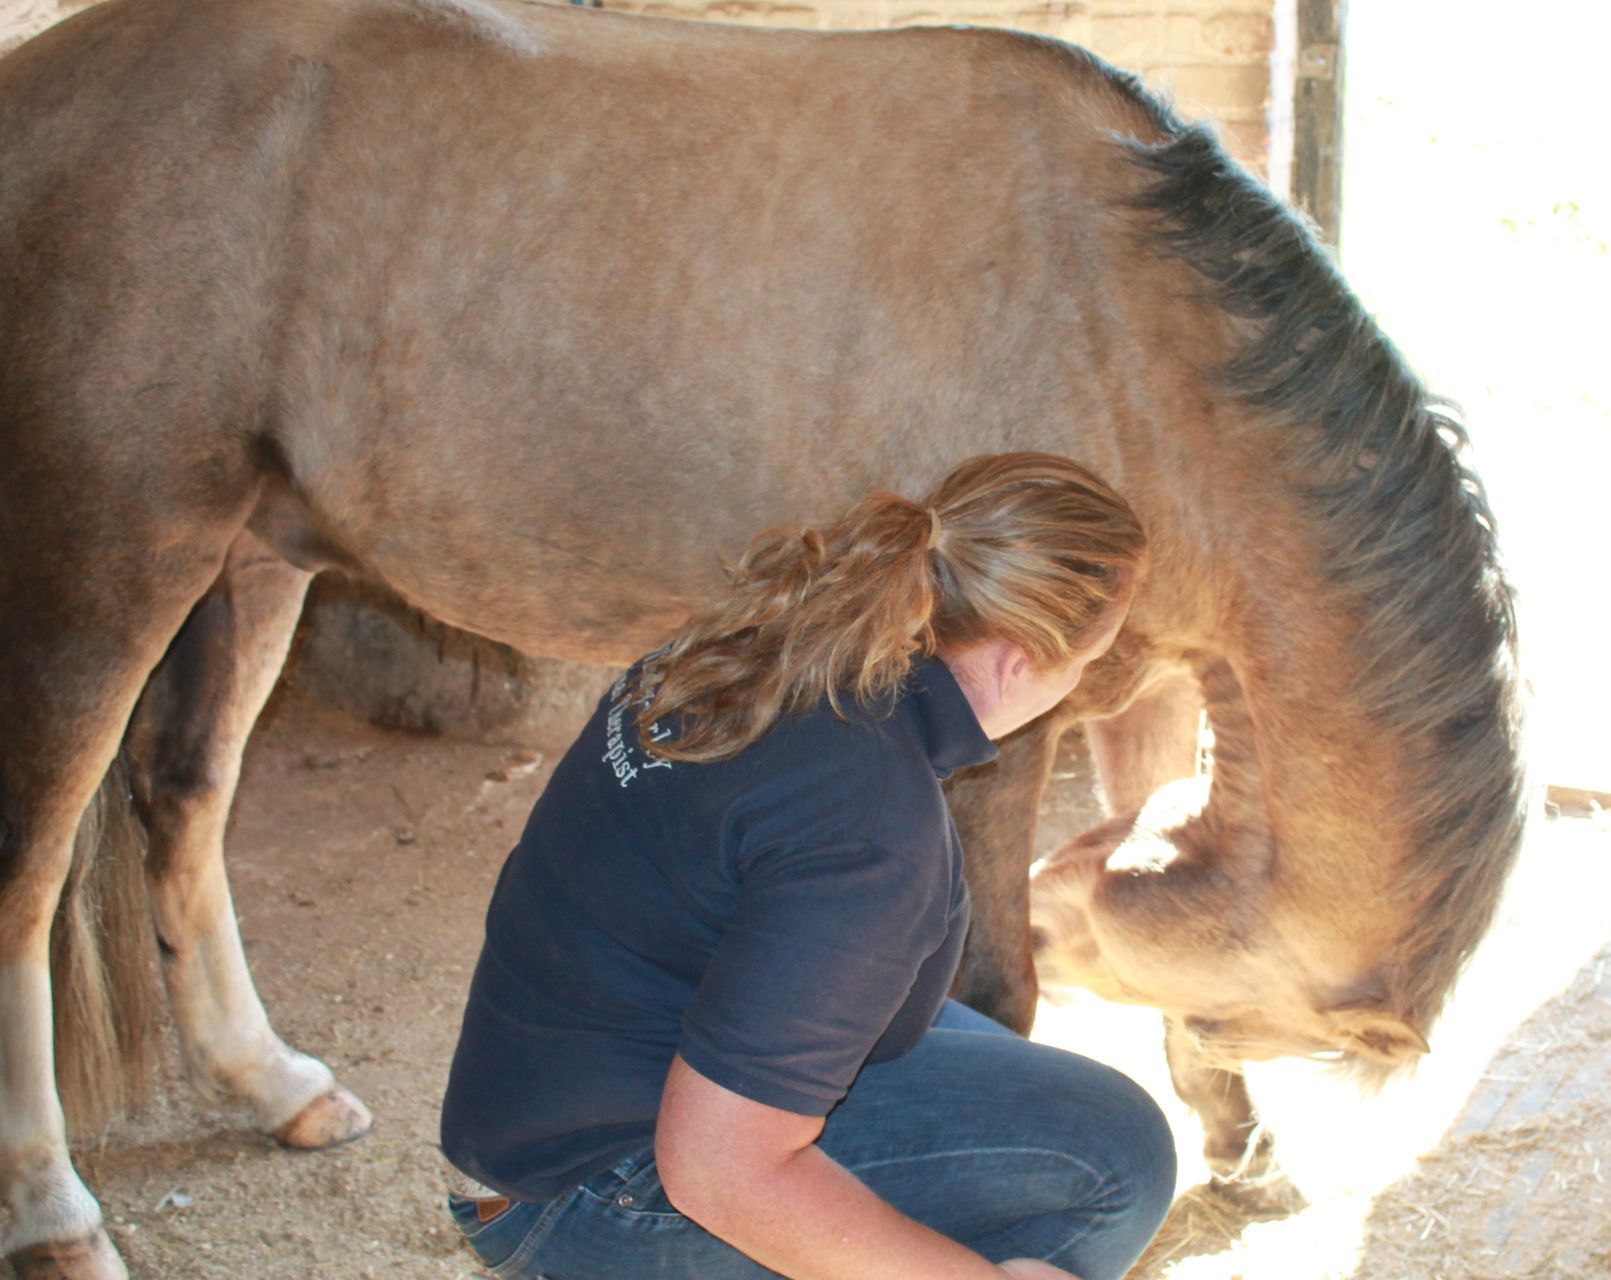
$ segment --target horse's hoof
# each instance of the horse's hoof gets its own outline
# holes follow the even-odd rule
[[[97,1229],[87,1235],[67,1242],[44,1242],[21,1249],[7,1256],[18,1280],[128,1280],[128,1272],[104,1230]]]
[[[1272,1132],[1261,1128],[1252,1147],[1248,1148],[1241,1142],[1239,1133],[1232,1135],[1233,1141],[1226,1143],[1205,1143],[1204,1156],[1216,1185],[1230,1183],[1260,1182],[1278,1173]]]
[[[1272,1171],[1259,1180],[1228,1180],[1216,1178],[1208,1184],[1209,1191],[1223,1204],[1232,1210],[1237,1217],[1246,1222],[1279,1220],[1295,1215],[1308,1207],[1308,1202],[1296,1185],[1283,1173]]]
[[[368,1132],[372,1124],[372,1115],[362,1102],[345,1089],[337,1086],[315,1099],[292,1119],[274,1132],[273,1137],[286,1146],[301,1149],[322,1149],[355,1140]]]

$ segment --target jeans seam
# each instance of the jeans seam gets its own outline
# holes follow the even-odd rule
[[[1108,1173],[1104,1171],[1100,1173],[1085,1162],[1067,1153],[1053,1149],[1033,1146],[999,1146],[995,1147],[964,1147],[940,1151],[898,1155],[855,1164],[844,1164],[846,1169],[854,1173],[900,1164],[913,1164],[921,1161],[951,1159],[960,1156],[975,1157],[997,1155],[1032,1155],[1052,1158],[1060,1162],[1075,1166],[1097,1181],[1099,1190],[1107,1192]]]
[[[547,1206],[510,1256],[491,1270],[501,1280],[515,1280],[546,1238],[559,1214],[574,1201],[576,1193],[572,1192],[557,1198]]]
[[[1089,1221],[1084,1221],[1078,1227],[1041,1261],[1050,1262],[1054,1259],[1062,1259],[1068,1250],[1078,1242],[1090,1234],[1095,1224]]]
[[[647,1151],[636,1152],[616,1164],[609,1172],[625,1185],[642,1174],[647,1167],[655,1161],[652,1148]]]
[[[465,1240],[471,1242],[492,1228],[505,1216],[520,1207],[520,1202],[510,1199],[505,1208],[492,1218],[483,1221],[478,1216],[468,1224],[460,1222],[454,1205],[455,1201],[474,1205],[481,1198],[450,1194],[448,1198],[449,1210],[455,1226]]]
[[[1048,1148],[1017,1146],[969,1147],[911,1155],[891,1157],[844,1167],[853,1174],[897,1164],[912,1164],[922,1161],[952,1158],[957,1156],[1026,1155],[1049,1157],[1058,1162],[1076,1167],[1096,1183],[1089,1202],[1092,1208],[1108,1208],[1104,1203],[1113,1191],[1110,1171],[1097,1171],[1084,1161],[1067,1153]],[[1079,1240],[1090,1233],[1095,1224],[1085,1220],[1044,1259],[1048,1261],[1061,1255]]]

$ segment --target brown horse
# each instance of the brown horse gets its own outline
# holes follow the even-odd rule
[[[621,663],[649,648],[713,586],[716,562],[767,523],[831,511],[878,485],[918,493],[962,456],[1006,449],[1061,450],[1124,490],[1149,526],[1157,563],[1115,649],[1071,699],[955,790],[980,911],[963,994],[1023,1026],[1035,993],[1026,919],[1034,804],[1060,730],[1087,720],[1115,822],[1084,838],[1046,879],[1040,910],[1061,916],[1046,963],[1172,1015],[1171,1055],[1185,1096],[1208,1101],[1209,1147],[1228,1160],[1245,1146],[1251,1113],[1234,1067],[1243,1056],[1323,1050],[1386,1065],[1414,1058],[1456,970],[1486,923],[1521,830],[1511,615],[1481,490],[1456,458],[1457,437],[1298,224],[1197,129],[1185,128],[1130,79],[1066,45],[998,32],[766,33],[468,0],[107,0],[0,61],[0,1181],[13,1213],[5,1248],[22,1276],[108,1277],[124,1273],[69,1159],[56,1085],[110,1080],[82,1040],[96,969],[65,966],[83,934],[85,815],[125,740],[149,850],[143,867],[168,991],[190,1072],[202,1086],[250,1101],[263,1127],[302,1147],[357,1135],[369,1119],[326,1068],[277,1039],[250,984],[230,904],[220,844],[245,738],[275,678],[311,574],[329,566],[379,581],[433,615],[539,654]],[[1181,820],[1136,813],[1159,784],[1189,771],[1204,701],[1218,740],[1207,804]],[[54,1041],[49,939],[65,895]]]

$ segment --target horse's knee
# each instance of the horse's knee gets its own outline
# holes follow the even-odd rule
[[[234,792],[233,778],[225,776],[225,771],[206,756],[186,755],[164,760],[144,774],[137,789],[139,816],[153,838],[147,875],[155,885],[167,879],[181,860],[180,854],[197,828],[221,823]]]

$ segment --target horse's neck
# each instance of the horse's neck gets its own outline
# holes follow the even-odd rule
[[[1399,744],[1386,740],[1355,704],[1350,681],[1363,656],[1353,650],[1346,617],[1328,614],[1318,581],[1305,591],[1293,587],[1273,613],[1268,601],[1246,605],[1246,616],[1233,620],[1219,640],[1219,655],[1199,661],[1198,671],[1214,741],[1212,785],[1202,820],[1215,831],[1215,846],[1243,872],[1279,874],[1289,891],[1313,903],[1387,895],[1408,838],[1393,819]]]
[[[1152,536],[1155,563],[1147,599],[1138,605],[1138,622],[1157,635],[1173,637],[1198,675],[1214,739],[1214,776],[1205,818],[1217,831],[1217,846],[1249,863],[1262,859],[1292,869],[1303,863],[1303,882],[1328,893],[1342,874],[1361,881],[1351,891],[1381,888],[1404,849],[1387,816],[1398,781],[1393,763],[1398,744],[1386,741],[1357,702],[1364,667],[1389,655],[1365,653],[1355,639],[1357,601],[1341,600],[1328,584],[1320,529],[1289,466],[1297,427],[1259,420],[1255,409],[1223,396],[1189,396],[1195,374],[1162,359],[1154,373],[1156,412],[1177,414],[1149,440],[1138,433],[1118,437],[1113,447],[1130,482],[1124,491],[1135,502]]]

